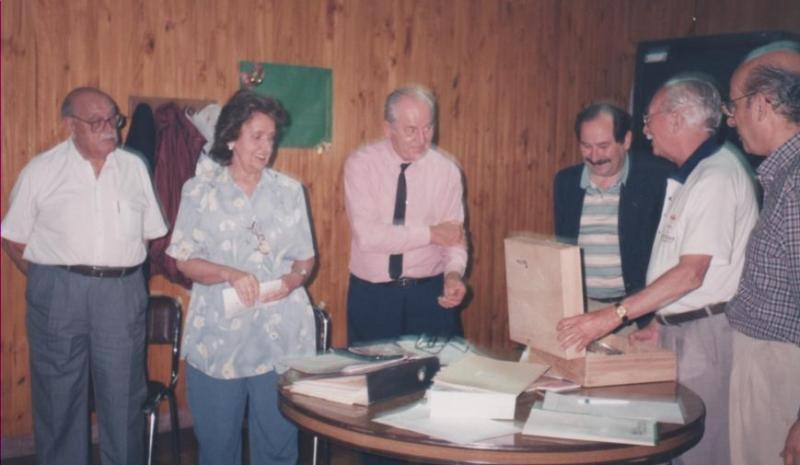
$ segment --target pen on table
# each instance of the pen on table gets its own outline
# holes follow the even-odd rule
[[[613,399],[595,398],[591,398],[586,397],[578,399],[578,403],[588,405],[624,405],[629,403],[629,400],[619,399]]]

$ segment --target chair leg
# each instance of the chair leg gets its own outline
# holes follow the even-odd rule
[[[155,408],[148,413],[148,429],[146,465],[152,465],[153,461],[154,441],[157,428],[157,422],[158,412],[157,407]]]
[[[167,395],[169,404],[171,424],[171,430],[173,453],[173,465],[180,465],[181,461],[180,454],[180,431],[178,413],[177,404],[174,392],[170,391]]]
[[[319,436],[315,434],[313,437],[312,460],[312,465],[329,465],[330,460],[329,453],[329,444],[327,439]]]

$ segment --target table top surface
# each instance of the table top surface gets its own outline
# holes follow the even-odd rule
[[[644,460],[663,461],[684,451],[695,444],[702,437],[705,410],[701,399],[690,390],[675,383],[655,383],[601,388],[583,389],[584,394],[620,396],[673,396],[682,402],[687,422],[683,425],[659,423],[659,443],[655,446],[641,446],[538,437],[517,433],[469,444],[458,444],[410,431],[370,421],[377,415],[409,403],[421,397],[423,393],[374,404],[369,407],[343,404],[291,393],[285,388],[280,389],[280,406],[284,415],[303,429],[357,449],[428,463],[521,464],[585,464],[638,462]],[[523,425],[533,401],[541,394],[526,393],[519,397],[515,419]]]

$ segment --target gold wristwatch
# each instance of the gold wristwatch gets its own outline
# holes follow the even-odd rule
[[[621,321],[622,325],[627,325],[629,322],[628,313],[628,309],[623,305],[621,301],[615,304],[615,312],[617,316]]]

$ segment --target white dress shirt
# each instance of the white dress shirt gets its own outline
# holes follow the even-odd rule
[[[22,171],[11,193],[9,208],[2,222],[0,233],[3,238],[26,245],[23,258],[33,263],[48,265],[82,265],[128,267],[142,263],[146,256],[146,241],[164,235],[167,230],[146,166],[137,156],[118,147],[106,159],[99,176],[96,176],[90,162],[83,158],[69,139],[32,159]]]

